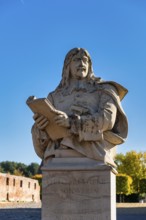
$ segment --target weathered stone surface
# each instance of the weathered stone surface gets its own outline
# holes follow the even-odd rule
[[[47,167],[43,172],[43,185],[42,192],[43,190],[42,213],[42,220],[49,220],[47,219],[56,220],[90,220],[115,220],[116,218],[115,188],[115,175],[112,171],[111,167],[105,166],[99,166],[95,170],[91,170],[89,167],[85,169],[75,170],[74,164],[72,159],[72,169],[70,165],[70,170],[56,170],[56,163],[54,163],[54,171],[52,164],[51,170]]]

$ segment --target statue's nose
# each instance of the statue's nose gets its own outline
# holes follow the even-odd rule
[[[80,59],[80,63],[83,67],[84,63],[82,59]]]

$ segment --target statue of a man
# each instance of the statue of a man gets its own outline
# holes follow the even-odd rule
[[[72,149],[84,156],[115,167],[114,159],[115,149],[116,146],[124,142],[127,135],[128,126],[126,117],[120,103],[124,96],[126,95],[127,91],[123,86],[111,81],[104,81],[100,78],[95,76],[93,72],[91,59],[89,54],[85,49],[79,48],[74,48],[66,55],[62,75],[62,79],[58,87],[52,92],[47,97],[52,104],[56,109],[62,111],[53,119],[58,126],[66,127],[69,131],[68,136],[54,141],[48,135],[45,130],[49,123],[48,119],[41,115],[35,114],[34,117],[35,122],[32,128],[32,134],[34,147],[37,154],[45,162],[51,157],[55,157],[55,151],[59,149]]]

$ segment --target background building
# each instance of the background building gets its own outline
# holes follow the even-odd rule
[[[29,202],[33,201],[35,202],[39,202],[40,200],[40,187],[37,180],[33,180],[33,179],[20,176],[11,175],[9,174],[0,173],[0,201],[16,201],[21,202],[19,201]]]

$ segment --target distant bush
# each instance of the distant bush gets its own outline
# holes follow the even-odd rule
[[[20,176],[31,177],[39,173],[40,172],[39,169],[39,164],[35,163],[30,163],[32,164],[27,165],[23,163],[21,163],[10,161],[3,161],[5,162],[0,162],[0,172],[3,173],[11,173],[9,174]]]

